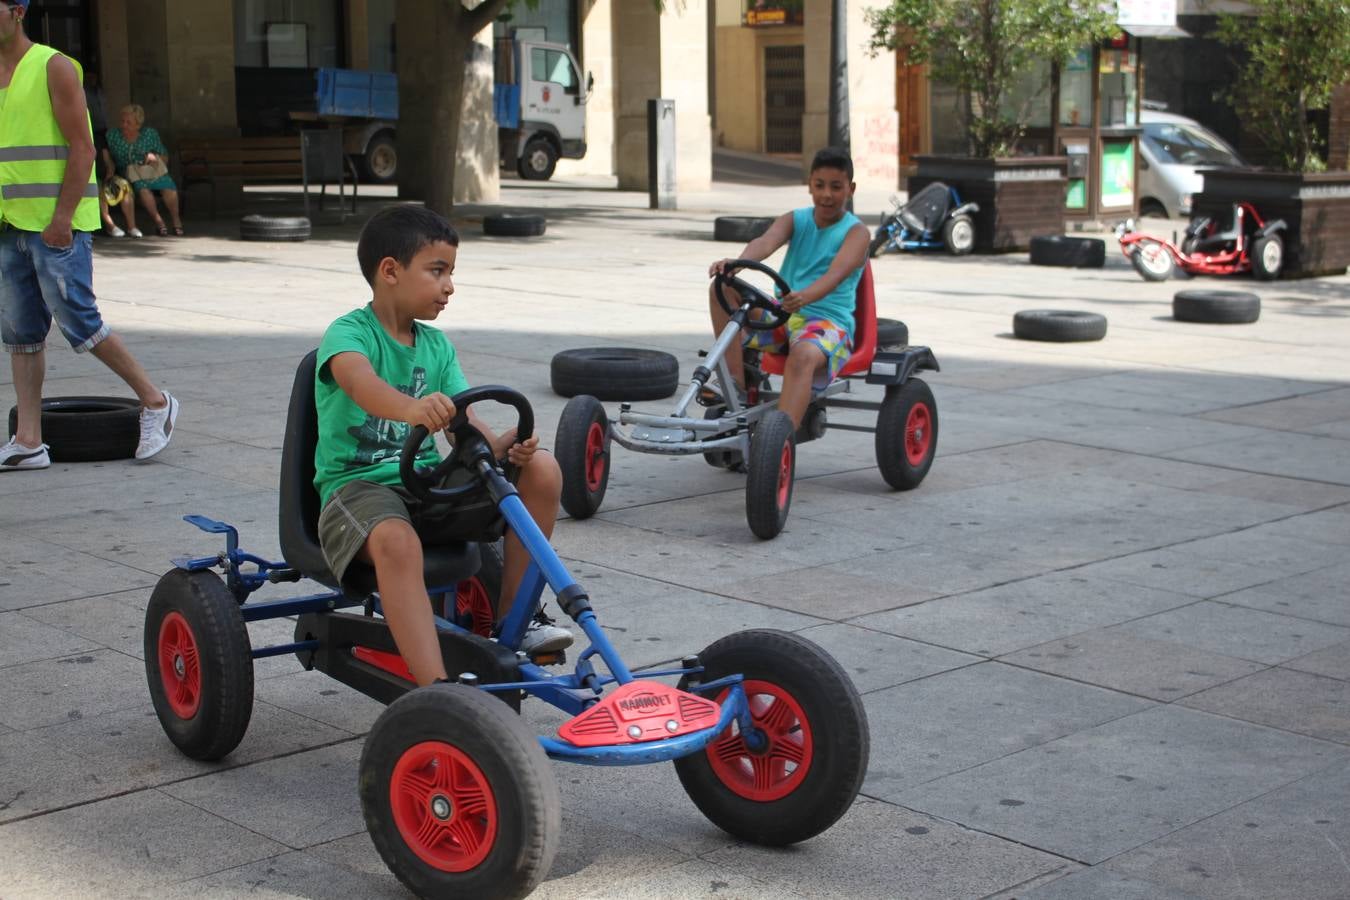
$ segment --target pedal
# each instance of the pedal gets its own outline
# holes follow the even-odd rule
[[[561,665],[566,663],[566,654],[564,650],[556,650],[558,651],[543,652],[532,655],[528,658],[536,665],[544,666]]]

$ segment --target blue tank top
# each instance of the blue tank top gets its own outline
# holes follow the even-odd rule
[[[861,220],[851,212],[846,212],[840,220],[823,229],[816,227],[812,206],[793,211],[793,232],[780,274],[795,291],[804,289],[824,275],[835,259],[849,230]],[[854,328],[854,313],[857,286],[862,273],[861,265],[852,272],[828,295],[802,309],[801,314],[809,318],[827,319],[846,330],[851,338]]]

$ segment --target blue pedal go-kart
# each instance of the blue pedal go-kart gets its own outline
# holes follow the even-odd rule
[[[156,713],[170,740],[187,756],[210,761],[227,756],[244,738],[254,701],[253,659],[294,653],[302,663],[388,705],[367,736],[360,763],[360,795],[367,829],[384,862],[419,897],[522,898],[546,876],[561,840],[560,796],[549,758],[596,766],[672,761],[684,790],[711,822],[740,839],[767,845],[791,845],[827,830],[851,805],[861,785],[869,755],[868,724],[857,691],[839,664],[816,644],[786,631],[748,630],[719,639],[698,653],[659,667],[630,671],[601,628],[586,591],[574,580],[532,519],[484,439],[463,414],[474,402],[495,401],[514,407],[522,440],[533,431],[533,412],[522,394],[500,386],[478,387],[454,396],[453,451],[433,472],[412,465],[428,431],[414,427],[403,449],[400,473],[407,488],[426,503],[444,502],[482,484],[532,557],[512,606],[494,633],[495,597],[480,560],[489,546],[461,543],[425,547],[424,573],[434,605],[442,655],[455,683],[416,688],[381,615],[372,569],[356,562],[340,583],[328,570],[317,542],[318,496],[312,484],[317,419],[312,396],[316,355],[310,352],[298,369],[291,397],[280,476],[280,536],[284,561],[272,562],[241,550],[235,527],[200,516],[185,517],[195,526],[225,536],[226,549],[215,556],[178,559],[153,590],[146,614],[144,641],[148,685]],[[567,673],[561,655],[533,659],[517,649],[546,586],[590,642]],[[553,735],[534,735],[517,713],[524,698],[534,696],[572,715]],[[294,640],[280,645],[253,647],[247,623],[294,616]],[[329,588],[316,595],[260,601],[248,599],[261,586],[310,578]],[[477,480],[451,489],[437,486],[456,465],[473,472]]]
[[[883,218],[869,245],[869,256],[873,258],[891,250],[904,251],[920,249],[945,249],[953,255],[965,255],[972,251],[975,241],[973,214],[980,209],[975,202],[963,203],[957,190],[941,182],[933,182],[920,190],[903,205],[892,195],[894,209]]]

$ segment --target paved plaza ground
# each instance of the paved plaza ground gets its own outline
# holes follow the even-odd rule
[[[894,494],[877,473],[871,435],[837,431],[801,448],[791,520],[775,541],[755,540],[744,523],[743,478],[702,463],[615,450],[608,499],[592,521],[560,521],[554,540],[631,665],[673,660],[739,628],[771,626],[803,634],[835,653],[861,691],[871,726],[871,767],[856,806],[825,835],[784,851],[741,844],[709,824],[684,795],[669,765],[604,770],[556,763],[566,838],[538,898],[1272,898],[1347,898],[1350,883],[1350,280],[1142,282],[1110,242],[1104,270],[1047,269],[1012,256],[889,255],[874,263],[880,315],[907,321],[913,343],[932,346],[943,370],[928,374],[941,418],[937,461],[919,490]],[[254,718],[240,748],[218,765],[187,761],[166,741],[150,706],[142,659],[142,618],[153,585],[175,556],[216,553],[221,542],[181,521],[194,512],[234,522],[248,551],[276,557],[277,478],[286,402],[295,366],[333,318],[366,300],[353,252],[359,223],[384,200],[363,188],[359,218],[316,225],[313,240],[297,244],[241,243],[234,218],[192,220],[184,240],[97,241],[96,282],[103,311],[159,382],[183,401],[174,442],[154,461],[55,465],[45,472],[0,474],[0,898],[406,897],[366,836],[355,783],[364,736],[383,707],[284,656],[258,662]],[[706,345],[706,267],[740,248],[711,240],[714,214],[777,212],[807,201],[801,186],[720,184],[664,213],[598,179],[564,178],[540,186],[506,181],[501,205],[457,208],[463,234],[454,299],[442,318],[472,381],[509,383],[531,397],[547,445],[564,401],[549,391],[549,359],[558,349],[594,345],[643,346],[675,353],[686,377]],[[1255,325],[1189,325],[1170,318],[1172,292],[1194,286],[1255,290],[1264,306]],[[1011,336],[1012,314],[1023,308],[1090,309],[1111,320],[1102,343],[1032,344]],[[48,396],[129,393],[91,357],[73,355],[57,341],[49,353]],[[484,238],[479,220],[492,208],[535,209],[550,216],[542,239]],[[252,626],[254,642],[289,640],[289,622]],[[295,196],[255,194],[257,209],[294,209]],[[560,718],[536,703],[525,714],[541,730]],[[886,198],[860,197],[859,209],[872,225]],[[7,365],[0,373],[0,412],[14,403]]]

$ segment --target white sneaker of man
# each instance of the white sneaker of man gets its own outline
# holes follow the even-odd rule
[[[162,391],[166,402],[165,406],[155,409],[143,407],[140,412],[139,422],[140,426],[140,440],[134,455],[136,459],[141,460],[150,458],[157,454],[168,445],[179,410],[179,402],[166,391]]]
[[[0,471],[15,471],[29,469],[47,469],[51,463],[48,445],[42,444],[35,448],[21,445],[12,437],[7,443],[0,447]]]
[[[521,641],[520,650],[531,656],[561,651],[571,645],[574,639],[570,630],[554,624],[552,619],[545,614],[541,608],[530,622]]]

